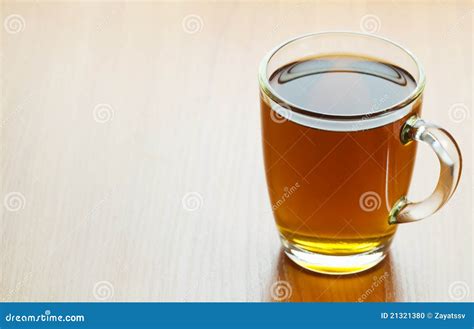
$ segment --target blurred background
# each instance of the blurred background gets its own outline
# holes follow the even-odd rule
[[[472,301],[473,288],[472,133],[473,2],[469,1],[287,1],[206,2],[6,1],[1,1],[1,121],[0,140],[1,184],[0,297],[5,301]],[[463,177],[457,192],[447,206],[430,218],[419,223],[401,225],[388,259],[370,271],[345,277],[312,274],[293,265],[281,252],[265,184],[260,136],[257,67],[264,54],[276,45],[299,34],[326,30],[353,30],[385,36],[405,46],[416,54],[426,69],[427,81],[424,97],[424,118],[449,130],[459,143],[464,155]],[[435,185],[438,169],[437,159],[428,148],[420,147],[411,192],[414,199],[426,196]]]

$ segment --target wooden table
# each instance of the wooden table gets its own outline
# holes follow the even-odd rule
[[[2,2],[1,58],[2,62],[1,193],[0,298],[7,301],[283,301],[472,301],[472,134],[473,2],[462,2],[283,2],[169,3],[150,2]],[[388,259],[371,271],[347,277],[335,277],[312,274],[295,266],[282,254],[266,190],[261,149],[257,76],[257,65],[266,51],[287,38],[316,30],[358,30],[362,28],[399,41],[417,54],[424,64],[428,78],[424,106],[425,119],[441,124],[455,135],[464,153],[464,176],[451,202],[436,215],[420,223],[401,225]],[[422,198],[434,187],[438,169],[435,157],[427,148],[421,147],[411,194]]]

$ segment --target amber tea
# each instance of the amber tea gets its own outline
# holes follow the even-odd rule
[[[262,100],[261,107],[264,142],[265,167],[270,197],[277,225],[283,238],[294,245],[320,254],[343,255],[366,252],[389,244],[396,227],[388,224],[387,215],[395,202],[407,193],[413,168],[416,144],[403,145],[400,141],[400,129],[408,117],[419,113],[421,102],[401,119],[378,128],[345,132],[328,131],[306,127],[286,119],[273,111],[267,103]],[[414,78],[406,71],[396,66],[360,57],[336,55],[306,59],[283,66],[272,74],[269,81],[274,90],[288,102],[329,115],[364,115],[368,117],[382,108],[392,105],[405,98],[413,91],[416,85]]]
[[[398,224],[416,221],[428,217],[442,207],[455,191],[461,173],[461,154],[453,137],[443,129],[428,123],[420,118],[425,76],[415,57],[401,46],[378,36],[348,32],[325,32],[298,37],[277,47],[264,58],[259,70],[263,148],[266,177],[273,212],[285,253],[298,264],[307,269],[322,273],[341,274],[354,273],[373,267],[385,257]],[[412,202],[407,197],[414,165],[417,142],[426,143],[437,155],[440,165],[439,181],[435,189],[424,201]]]

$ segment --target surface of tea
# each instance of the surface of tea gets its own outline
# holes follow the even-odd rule
[[[406,98],[416,88],[416,82],[408,72],[396,66],[371,60],[367,58],[348,56],[325,56],[327,57],[314,58],[289,64],[276,71],[270,78],[270,83],[278,95],[285,100],[307,110],[323,114],[348,116],[372,114],[396,104]]]
[[[400,130],[408,117],[420,113],[421,99],[410,105],[412,110],[404,118],[377,128],[346,132],[327,131],[303,126],[289,120],[276,120],[268,99],[263,97],[261,102],[262,127],[265,167],[270,197],[275,218],[283,239],[303,250],[329,255],[351,255],[388,247],[396,227],[388,224],[388,214],[397,200],[407,194],[414,162],[416,143],[404,145],[400,142]],[[312,112],[334,115],[363,115],[377,112],[398,103],[409,95],[416,86],[414,78],[401,68],[359,57],[337,56],[317,58],[292,63],[277,70],[271,77],[270,83],[280,97]]]

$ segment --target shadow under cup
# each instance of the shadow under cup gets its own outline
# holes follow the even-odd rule
[[[389,214],[400,199],[408,193],[416,152],[416,143],[402,143],[400,136],[402,128],[409,118],[420,115],[424,82],[423,72],[412,55],[400,46],[385,39],[365,34],[338,32],[328,32],[299,37],[278,47],[267,55],[262,62],[259,73],[263,146],[266,177],[272,208],[285,252],[296,263],[312,271],[334,274],[346,274],[359,272],[374,266],[384,258],[397,226],[389,224]],[[331,106],[312,108],[306,103],[282,95],[272,82],[276,72],[282,68],[292,66],[297,75],[298,70],[294,64],[313,58],[327,58],[341,56],[363,58],[403,69],[413,77],[413,90],[405,97],[387,102],[379,101],[378,106],[371,106],[359,113],[334,113]],[[351,92],[350,88],[339,88],[337,83],[331,88],[320,81],[316,85],[298,90],[304,97],[307,92],[314,97],[324,98],[332,91],[342,103],[348,98],[343,96]],[[354,74],[367,74],[355,68],[339,67],[336,60],[329,69],[323,65],[312,69],[311,74],[325,73],[329,70],[344,72],[354,68]],[[391,90],[387,88],[386,93],[390,96]]]

